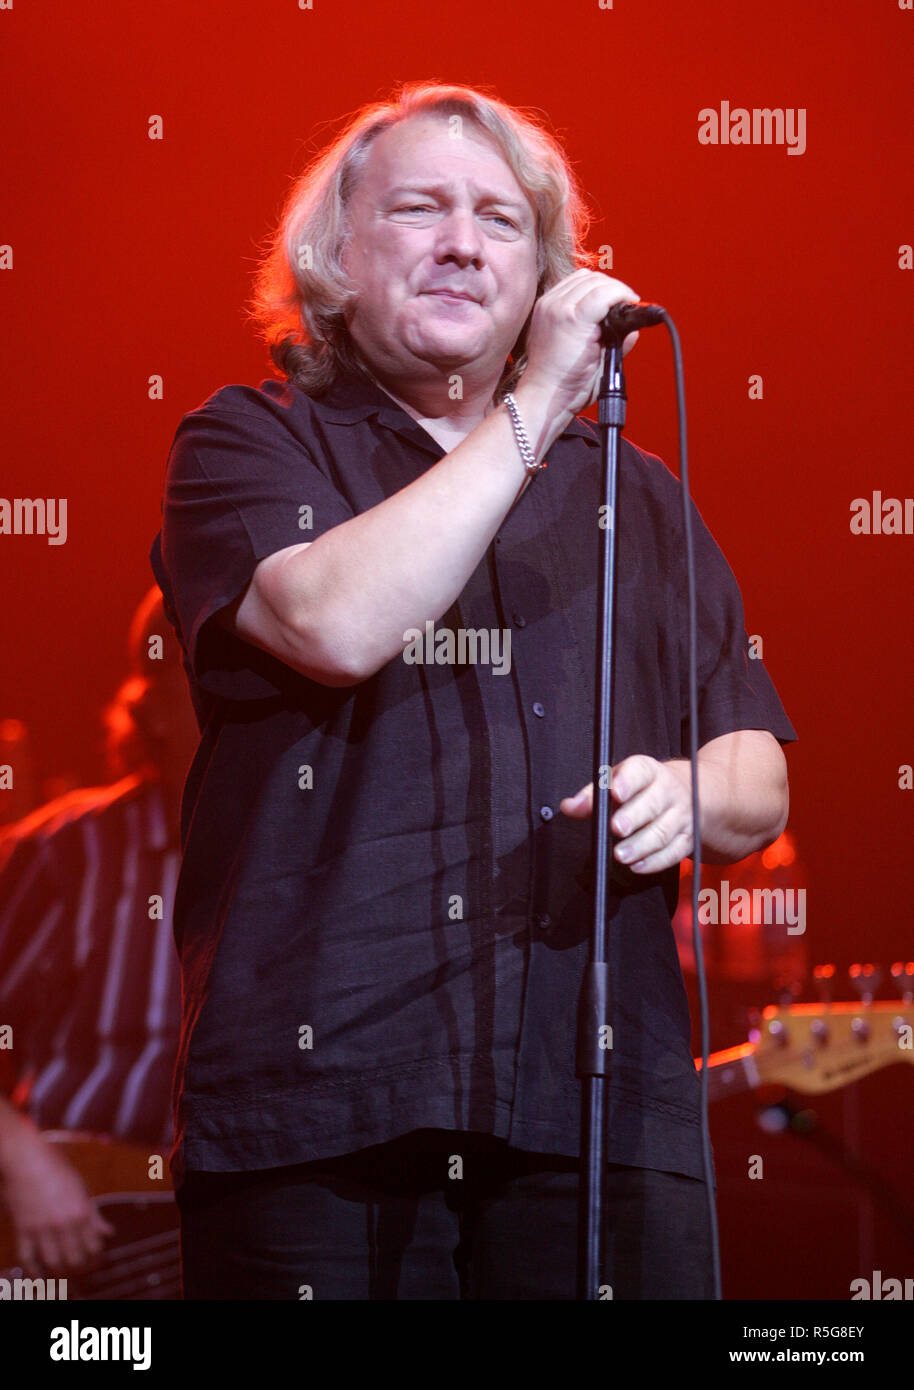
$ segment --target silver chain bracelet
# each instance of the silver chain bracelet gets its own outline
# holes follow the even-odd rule
[[[546,467],[545,460],[538,463],[521,420],[514,396],[510,393],[505,393],[503,399],[510,415],[517,445],[527,473],[531,475],[540,471]]]

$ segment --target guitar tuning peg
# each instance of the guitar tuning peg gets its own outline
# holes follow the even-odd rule
[[[882,972],[881,968],[871,963],[862,964],[856,963],[849,968],[849,979],[854,989],[860,994],[862,1001],[866,1004],[871,1003],[882,979]]]
[[[813,973],[813,981],[821,1002],[825,1005],[831,1004],[831,986],[835,973],[835,964],[822,964],[815,967]]]
[[[914,961],[897,961],[891,965],[891,975],[905,1003],[910,1004],[914,999]]]
[[[789,1040],[789,1033],[783,1021],[778,1018],[772,1018],[768,1020],[767,1027],[768,1035],[777,1042],[780,1047],[786,1047]]]

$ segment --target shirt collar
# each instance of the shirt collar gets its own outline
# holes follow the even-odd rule
[[[321,417],[331,422],[345,425],[358,423],[371,416],[376,416],[379,423],[413,438],[419,443],[430,445],[436,444],[426,430],[365,373],[356,369],[347,369],[338,376],[327,392],[313,400],[313,407]],[[582,416],[576,416],[558,437],[579,436],[594,444],[600,444],[596,425]]]

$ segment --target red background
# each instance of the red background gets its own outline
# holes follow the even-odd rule
[[[278,211],[289,180],[342,116],[403,80],[426,78],[489,85],[506,101],[543,110],[566,145],[595,211],[590,246],[612,245],[615,276],[672,311],[684,340],[693,496],[741,581],[749,632],[763,635],[765,660],[801,740],[790,752],[793,828],[807,869],[809,954],[838,963],[913,957],[911,853],[914,793],[898,789],[898,765],[914,761],[910,603],[913,536],[852,536],[848,508],[855,497],[911,495],[913,272],[898,269],[898,246],[914,241],[913,13],[895,4],[778,0],[756,8],[726,0],[543,4],[402,0],[395,6],[315,0],[311,12],[286,4],[127,4],[105,12],[53,2],[0,13],[5,72],[4,196],[0,240],[13,246],[16,268],[3,274],[3,496],[69,498],[69,540],[57,548],[36,537],[0,536],[0,714],[28,722],[40,779],[102,780],[98,711],[123,674],[126,624],[151,579],[147,555],[156,528],[164,462],[179,418],[222,384],[268,376],[267,356],[241,314],[258,248]],[[715,1130],[738,1136],[739,1200],[724,1208],[725,1290],[733,1296],[844,1296],[862,1250],[843,1239],[858,1217],[822,1203],[826,1172],[803,1167],[797,1141],[766,1139],[731,1101],[714,1112]],[[662,330],[643,336],[627,364],[630,438],[675,465],[675,413],[669,345]],[[807,108],[807,149],[699,145],[698,111],[727,99],[732,106]],[[858,1086],[870,1159],[903,1187],[899,1125],[910,1135],[911,1073],[895,1068]],[[779,1174],[797,1189],[790,1219],[773,1231],[763,1205]],[[912,1274],[912,1251],[881,1235],[884,1274]],[[773,1153],[770,1184],[746,1182],[744,1153]],[[164,375],[164,401],[147,400],[147,377]],[[764,376],[764,401],[748,400],[748,377]],[[151,114],[164,117],[164,140],[146,138]],[[801,1238],[784,1265],[787,1226]],[[831,1099],[838,1126],[850,1093]],[[821,1242],[841,1267],[830,1277]]]

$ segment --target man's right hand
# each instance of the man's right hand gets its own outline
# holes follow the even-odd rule
[[[535,303],[526,342],[527,365],[517,389],[517,399],[536,391],[550,413],[566,422],[593,403],[598,394],[603,366],[602,324],[611,307],[617,303],[638,301],[639,295],[631,287],[602,273],[584,268],[572,273],[543,294]],[[639,335],[635,332],[626,337],[623,344],[623,355],[632,349]]]
[[[97,1211],[80,1176],[38,1132],[25,1129],[3,1148],[3,1198],[8,1208],[16,1236],[18,1259],[24,1269],[34,1275],[47,1274],[53,1276],[78,1269],[90,1262],[102,1248],[104,1237],[113,1233],[113,1228]]]

